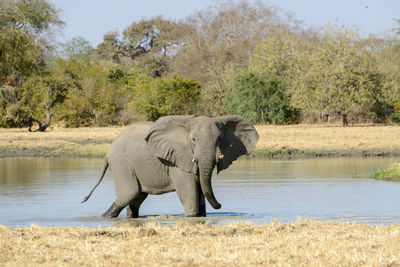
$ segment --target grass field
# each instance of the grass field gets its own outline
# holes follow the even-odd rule
[[[104,156],[111,143],[114,139],[124,128],[120,127],[95,127],[93,128],[59,128],[43,132],[29,132],[25,129],[0,129],[0,156],[4,157],[13,156],[70,156],[93,157],[100,157]]]
[[[257,147],[258,153],[273,156],[285,155],[285,154],[317,156],[367,156],[390,155],[400,155],[400,126],[354,126],[350,127],[334,126],[310,125],[278,126],[269,126],[263,125],[256,127],[259,133],[260,137]]]
[[[310,125],[277,126],[263,125],[256,125],[260,138],[253,156],[266,157],[321,156],[355,156],[400,155],[400,126],[353,126],[349,127],[333,126]],[[66,156],[101,157],[105,154],[112,141],[124,128],[120,127],[97,127],[93,128],[56,128],[43,133],[37,132],[28,133],[26,129],[0,129],[0,157],[15,156]]]
[[[179,223],[171,225],[150,224],[145,226],[136,226],[122,225],[109,228],[88,229],[82,228],[48,228],[37,226],[15,229],[0,226],[0,265],[7,266],[131,266],[283,266],[400,266],[400,225],[374,226],[341,222],[320,222],[299,220],[293,223],[286,224],[275,221],[260,226],[244,223],[234,223],[224,226],[214,226],[206,224],[197,224]]]

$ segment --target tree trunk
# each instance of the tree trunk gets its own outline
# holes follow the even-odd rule
[[[51,122],[51,119],[52,115],[49,110],[50,109],[49,105],[45,104],[44,106],[45,108],[46,116],[46,120],[43,124],[38,120],[34,118],[31,118],[28,124],[29,128],[28,129],[29,132],[34,132],[38,131],[43,132],[48,128]],[[32,130],[33,122],[39,123],[37,124],[39,125],[38,129],[34,130]]]
[[[344,113],[343,112],[342,117],[343,126],[348,126],[348,114]]]

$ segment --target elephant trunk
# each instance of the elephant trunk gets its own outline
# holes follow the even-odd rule
[[[221,204],[217,201],[213,192],[211,184],[211,178],[213,169],[215,166],[215,161],[213,160],[204,161],[200,160],[199,163],[199,169],[200,183],[201,189],[204,195],[210,204],[214,209],[219,209],[221,208]]]

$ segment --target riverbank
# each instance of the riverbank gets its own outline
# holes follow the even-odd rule
[[[370,126],[366,125],[345,127],[330,125],[294,125],[286,126],[264,125],[256,125],[260,138],[255,150],[250,157],[265,158],[321,157],[326,156],[336,157],[341,156],[400,156],[400,126]],[[32,156],[37,157],[103,157],[114,139],[126,127],[95,127],[91,128],[53,128],[46,132],[29,132],[25,129],[0,129],[0,157]]]
[[[39,265],[44,266],[104,266],[125,266],[129,265],[136,266],[261,266],[278,265],[309,266],[357,266],[361,265],[372,266],[400,266],[400,225],[374,226],[341,222],[322,222],[299,220],[293,223],[282,223],[275,221],[260,226],[247,223],[233,223],[223,226],[216,226],[205,224],[191,224],[186,222],[169,225],[159,225],[154,223],[144,226],[123,225],[107,228],[50,228],[35,226],[12,229],[0,225],[0,265],[13,266]]]

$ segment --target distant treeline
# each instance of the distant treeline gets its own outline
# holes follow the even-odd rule
[[[290,16],[284,14],[277,9],[259,2],[235,1],[221,1],[208,9],[192,14],[183,20],[176,21],[158,17],[134,22],[121,33],[115,32],[105,33],[103,41],[95,49],[83,37],[76,37],[57,48],[53,45],[56,34],[62,27],[59,10],[46,0],[1,0],[0,5],[0,127],[25,127],[37,122],[44,130],[51,121],[69,127],[97,125],[123,125],[142,119],[155,120],[160,116],[174,114],[193,114],[215,116],[231,113],[244,116],[254,123],[292,124],[301,122],[318,123],[329,121],[341,121],[345,126],[349,123],[400,123],[400,26],[385,37],[362,37],[354,27],[328,25],[321,29],[307,28]]]

